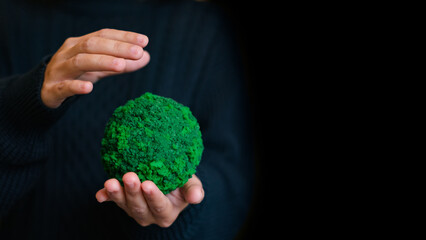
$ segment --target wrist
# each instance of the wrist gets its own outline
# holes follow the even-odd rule
[[[50,56],[43,58],[43,61],[30,71],[18,77],[9,83],[2,94],[1,105],[2,111],[4,111],[4,116],[7,116],[7,120],[11,122],[15,126],[26,129],[30,128],[46,128],[54,123],[62,115],[63,109],[51,109],[45,106],[41,98],[41,91],[44,78],[44,75],[47,63],[50,59]]]

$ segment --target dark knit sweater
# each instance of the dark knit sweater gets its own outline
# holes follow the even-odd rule
[[[249,132],[247,128],[247,109],[244,85],[239,64],[239,57],[228,26],[221,13],[210,4],[187,1],[150,1],[72,0],[47,6],[32,0],[0,1],[0,239],[232,239],[245,219],[252,193],[252,155]],[[115,108],[147,91],[174,99],[189,107],[200,123],[205,149],[197,173],[205,190],[205,197],[201,204],[187,206],[170,228],[161,228],[155,225],[141,227],[121,209],[111,202],[99,204],[94,196],[108,178],[100,161],[100,147],[105,125]],[[151,62],[145,67],[137,72],[105,78],[95,84],[92,94],[68,98],[60,108],[52,110],[44,106],[40,98],[40,91],[46,66],[51,56],[68,37],[80,36],[102,28],[113,28],[146,34],[150,40],[147,50],[151,56]]]

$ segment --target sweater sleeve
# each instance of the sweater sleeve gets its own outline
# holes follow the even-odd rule
[[[25,74],[8,77],[0,79],[0,218],[5,216],[15,202],[31,189],[33,184],[40,174],[47,152],[47,147],[45,141],[46,132],[61,114],[65,107],[61,107],[57,109],[49,109],[42,102],[40,96],[40,91],[44,77],[45,68],[49,58],[46,56],[40,64]]]

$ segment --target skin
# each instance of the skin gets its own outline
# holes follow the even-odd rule
[[[93,84],[103,78],[108,76],[136,71],[147,65],[151,59],[149,53],[143,50],[147,45],[149,40],[147,36],[137,33],[112,29],[104,29],[79,37],[68,38],[51,59],[46,68],[41,93],[41,99],[48,108],[58,108],[66,98],[80,94],[89,94],[93,89]],[[169,227],[176,219],[182,210],[190,204],[198,204],[204,199],[204,192],[202,184],[198,177],[193,175],[184,186],[164,195],[152,181],[141,182],[136,173],[130,172],[123,176],[124,188],[120,185],[117,179],[109,179],[104,183],[104,187],[96,193],[97,202],[113,201],[140,225],[145,226],[156,224],[162,227]]]
[[[155,223],[161,227],[169,227],[176,219],[182,210],[186,208],[190,204],[198,204],[204,199],[204,192],[201,181],[194,174],[184,186],[164,195],[152,181],[145,181],[141,183],[137,175],[131,171],[123,176],[124,187],[121,186],[117,179],[110,179],[105,182],[104,187],[96,193],[96,197],[99,202],[109,201],[113,201],[138,223],[142,226],[147,226]]]
[[[112,75],[136,71],[148,64],[150,60],[150,55],[142,49],[147,46],[149,39],[144,35],[136,33],[111,29],[104,29],[79,37],[74,37],[68,38],[56,53],[54,54],[46,68],[44,81],[41,92],[41,98],[44,104],[50,108],[58,108],[67,97],[79,94],[89,94],[93,89],[93,84],[102,78]]]

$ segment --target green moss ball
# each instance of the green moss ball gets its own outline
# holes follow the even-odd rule
[[[148,93],[146,93],[140,97],[129,101],[124,105],[117,108],[107,123],[101,149],[102,160],[105,170],[110,177],[118,179],[122,184],[122,176],[128,172],[135,172],[139,177],[141,181],[149,180],[153,181],[164,194],[168,193],[184,185],[192,175],[196,172],[196,168],[199,164],[204,149],[199,125],[189,108],[171,99]]]

